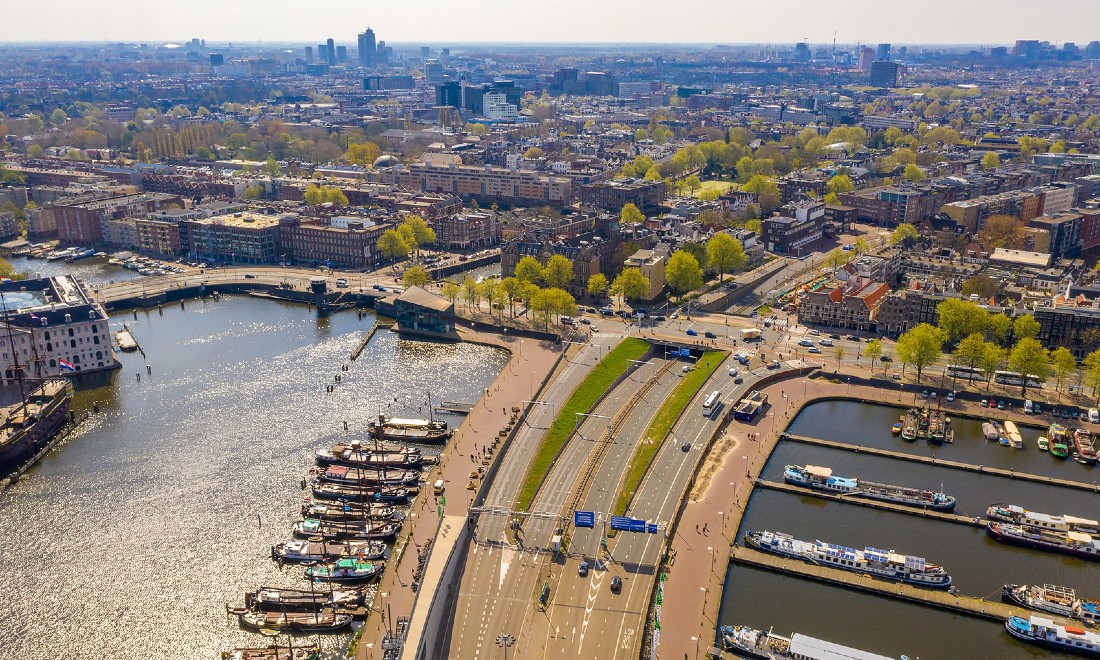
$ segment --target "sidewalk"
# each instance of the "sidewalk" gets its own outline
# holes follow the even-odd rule
[[[470,474],[483,464],[483,452],[511,420],[512,408],[522,406],[522,401],[532,399],[548,370],[554,365],[560,351],[548,343],[464,329],[459,330],[463,340],[501,347],[512,351],[511,359],[494,381],[481,396],[440,456],[440,464],[422,474],[423,487],[409,509],[409,515],[394,547],[394,552],[378,585],[378,591],[365,622],[356,657],[360,660],[379,660],[382,656],[381,643],[388,630],[393,630],[397,617],[410,617],[415,597],[411,585],[424,542],[435,535],[440,514],[430,485],[442,477],[445,483],[444,508],[447,516],[466,516],[475,490],[467,490]]]

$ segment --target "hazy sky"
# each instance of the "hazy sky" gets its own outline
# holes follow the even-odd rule
[[[835,34],[840,43],[965,43],[1008,44],[1020,38],[1084,44],[1100,37],[1100,0],[724,0],[390,0],[325,0],[310,2],[283,0],[40,0],[33,2],[5,1],[1,12],[0,41],[175,41],[196,37],[219,42],[290,41],[316,43],[329,36],[343,43],[355,42],[356,33],[371,25],[379,38],[393,43],[498,41],[521,42],[621,42],[790,43],[807,38],[813,43],[831,42]]]

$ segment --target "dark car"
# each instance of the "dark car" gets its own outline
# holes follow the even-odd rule
[[[1060,416],[1064,419],[1069,419],[1070,417],[1068,409],[1062,409],[1060,412]]]
[[[617,592],[621,590],[622,586],[622,579],[618,576],[614,576],[611,581],[610,587],[613,592]]]
[[[734,379],[734,383],[737,384],[742,384],[743,382],[743,378],[739,377],[737,377]]]
[[[705,331],[704,333],[704,337],[711,339],[715,339],[716,338],[716,334],[710,331]]]
[[[690,441],[687,441],[683,443],[681,447],[682,451],[686,452],[690,451],[691,447],[691,445]]]
[[[587,577],[589,570],[589,565],[587,561],[582,561],[578,568],[578,573],[580,577]]]
[[[839,334],[834,333],[829,335],[829,337],[832,339],[841,339],[841,337]]]
[[[696,336],[698,335],[697,331],[691,328],[690,328],[686,330],[686,334],[689,336]]]
[[[662,322],[667,320],[665,316],[663,315],[658,315],[653,319],[658,322]]]

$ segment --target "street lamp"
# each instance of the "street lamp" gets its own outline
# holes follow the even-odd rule
[[[503,648],[504,652],[504,660],[507,660],[508,656],[508,648],[516,643],[515,637],[506,633],[498,636],[496,640],[497,645]]]

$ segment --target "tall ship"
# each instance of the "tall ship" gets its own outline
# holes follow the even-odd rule
[[[1074,589],[1055,585],[1025,585],[1007,584],[1002,588],[1002,597],[1006,600],[1029,609],[1040,611],[1062,617],[1078,619],[1093,625],[1100,626],[1100,601],[1078,598]]]
[[[1067,428],[1055,422],[1051,424],[1048,430],[1048,434],[1049,450],[1050,454],[1058,458],[1067,458],[1069,455],[1069,445],[1070,443]]]
[[[320,660],[321,656],[320,647],[310,646],[303,648],[282,647],[275,645],[269,647],[247,648],[238,648],[231,651],[222,651],[220,660]]]
[[[388,447],[375,449],[363,446],[358,440],[350,443],[340,443],[329,449],[318,450],[315,455],[315,459],[319,466],[340,465],[351,467],[381,468],[382,467],[415,468],[420,466],[423,460],[419,449],[415,448]]]
[[[333,465],[318,473],[318,479],[323,482],[335,484],[352,486],[380,484],[389,485],[412,485],[419,482],[421,475],[419,470],[407,469],[361,468]]]
[[[1081,462],[1090,465],[1094,465],[1097,461],[1097,453],[1091,435],[1087,429],[1079,428],[1073,432],[1073,437],[1074,447],[1077,455],[1075,458]]]
[[[852,572],[861,573],[918,586],[947,589],[952,583],[951,577],[942,567],[926,562],[925,558],[898,554],[890,550],[882,550],[870,547],[860,550],[816,540],[812,542],[799,540],[787,534],[767,531],[747,531],[744,538],[747,544],[763,552],[799,559],[815,564]]]
[[[311,483],[311,491],[314,497],[325,500],[351,501],[362,503],[368,502],[379,503],[406,503],[411,494],[410,488],[402,486],[375,484],[370,486],[359,484],[354,485],[333,483],[318,480]]]
[[[72,384],[66,378],[52,378],[33,385],[20,380],[17,386],[6,388],[0,394],[5,400],[3,423],[0,427],[0,474],[14,470],[29,459],[51,439],[64,426],[73,395]]]
[[[1014,616],[1005,621],[1005,628],[1008,633],[1019,640],[1038,645],[1051,650],[1077,654],[1087,657],[1100,658],[1100,634],[1074,626],[1062,626],[1049,619],[1033,615],[1027,619]]]
[[[935,510],[948,511],[955,507],[956,498],[939,491],[926,490],[878,483],[861,479],[833,476],[831,468],[809,465],[804,466],[788,465],[784,471],[784,480],[788,483],[821,491]]]
[[[1055,515],[1033,512],[1017,505],[1007,505],[997,503],[987,508],[986,516],[991,520],[1048,530],[1067,532],[1071,531],[1094,535],[1098,534],[1098,521],[1069,515]]]
[[[892,660],[888,657],[862,651],[797,633],[788,638],[766,631],[739,625],[735,626],[725,625],[718,628],[723,650],[738,656],[760,660],[777,660],[791,658],[820,658],[823,651],[829,653],[828,657],[841,658],[858,658],[862,660]]]
[[[452,433],[445,421],[403,418],[393,418],[380,415],[377,421],[371,421],[368,425],[370,436],[376,439],[427,444],[441,444],[451,437]]]
[[[295,536],[302,538],[309,538],[320,537],[325,540],[343,541],[341,540],[360,541],[379,539],[389,539],[395,536],[400,529],[400,524],[389,522],[355,522],[343,523],[306,518],[293,524],[293,532]]]
[[[987,532],[990,536],[999,541],[1044,550],[1073,555],[1087,559],[1100,560],[1100,541],[1087,533],[1072,531],[1063,531],[995,521],[991,520],[986,524]]]
[[[926,438],[933,443],[940,444],[945,442],[949,443],[953,442],[953,431],[951,427],[951,421],[944,410],[933,410],[927,411],[928,421],[928,426]]]

